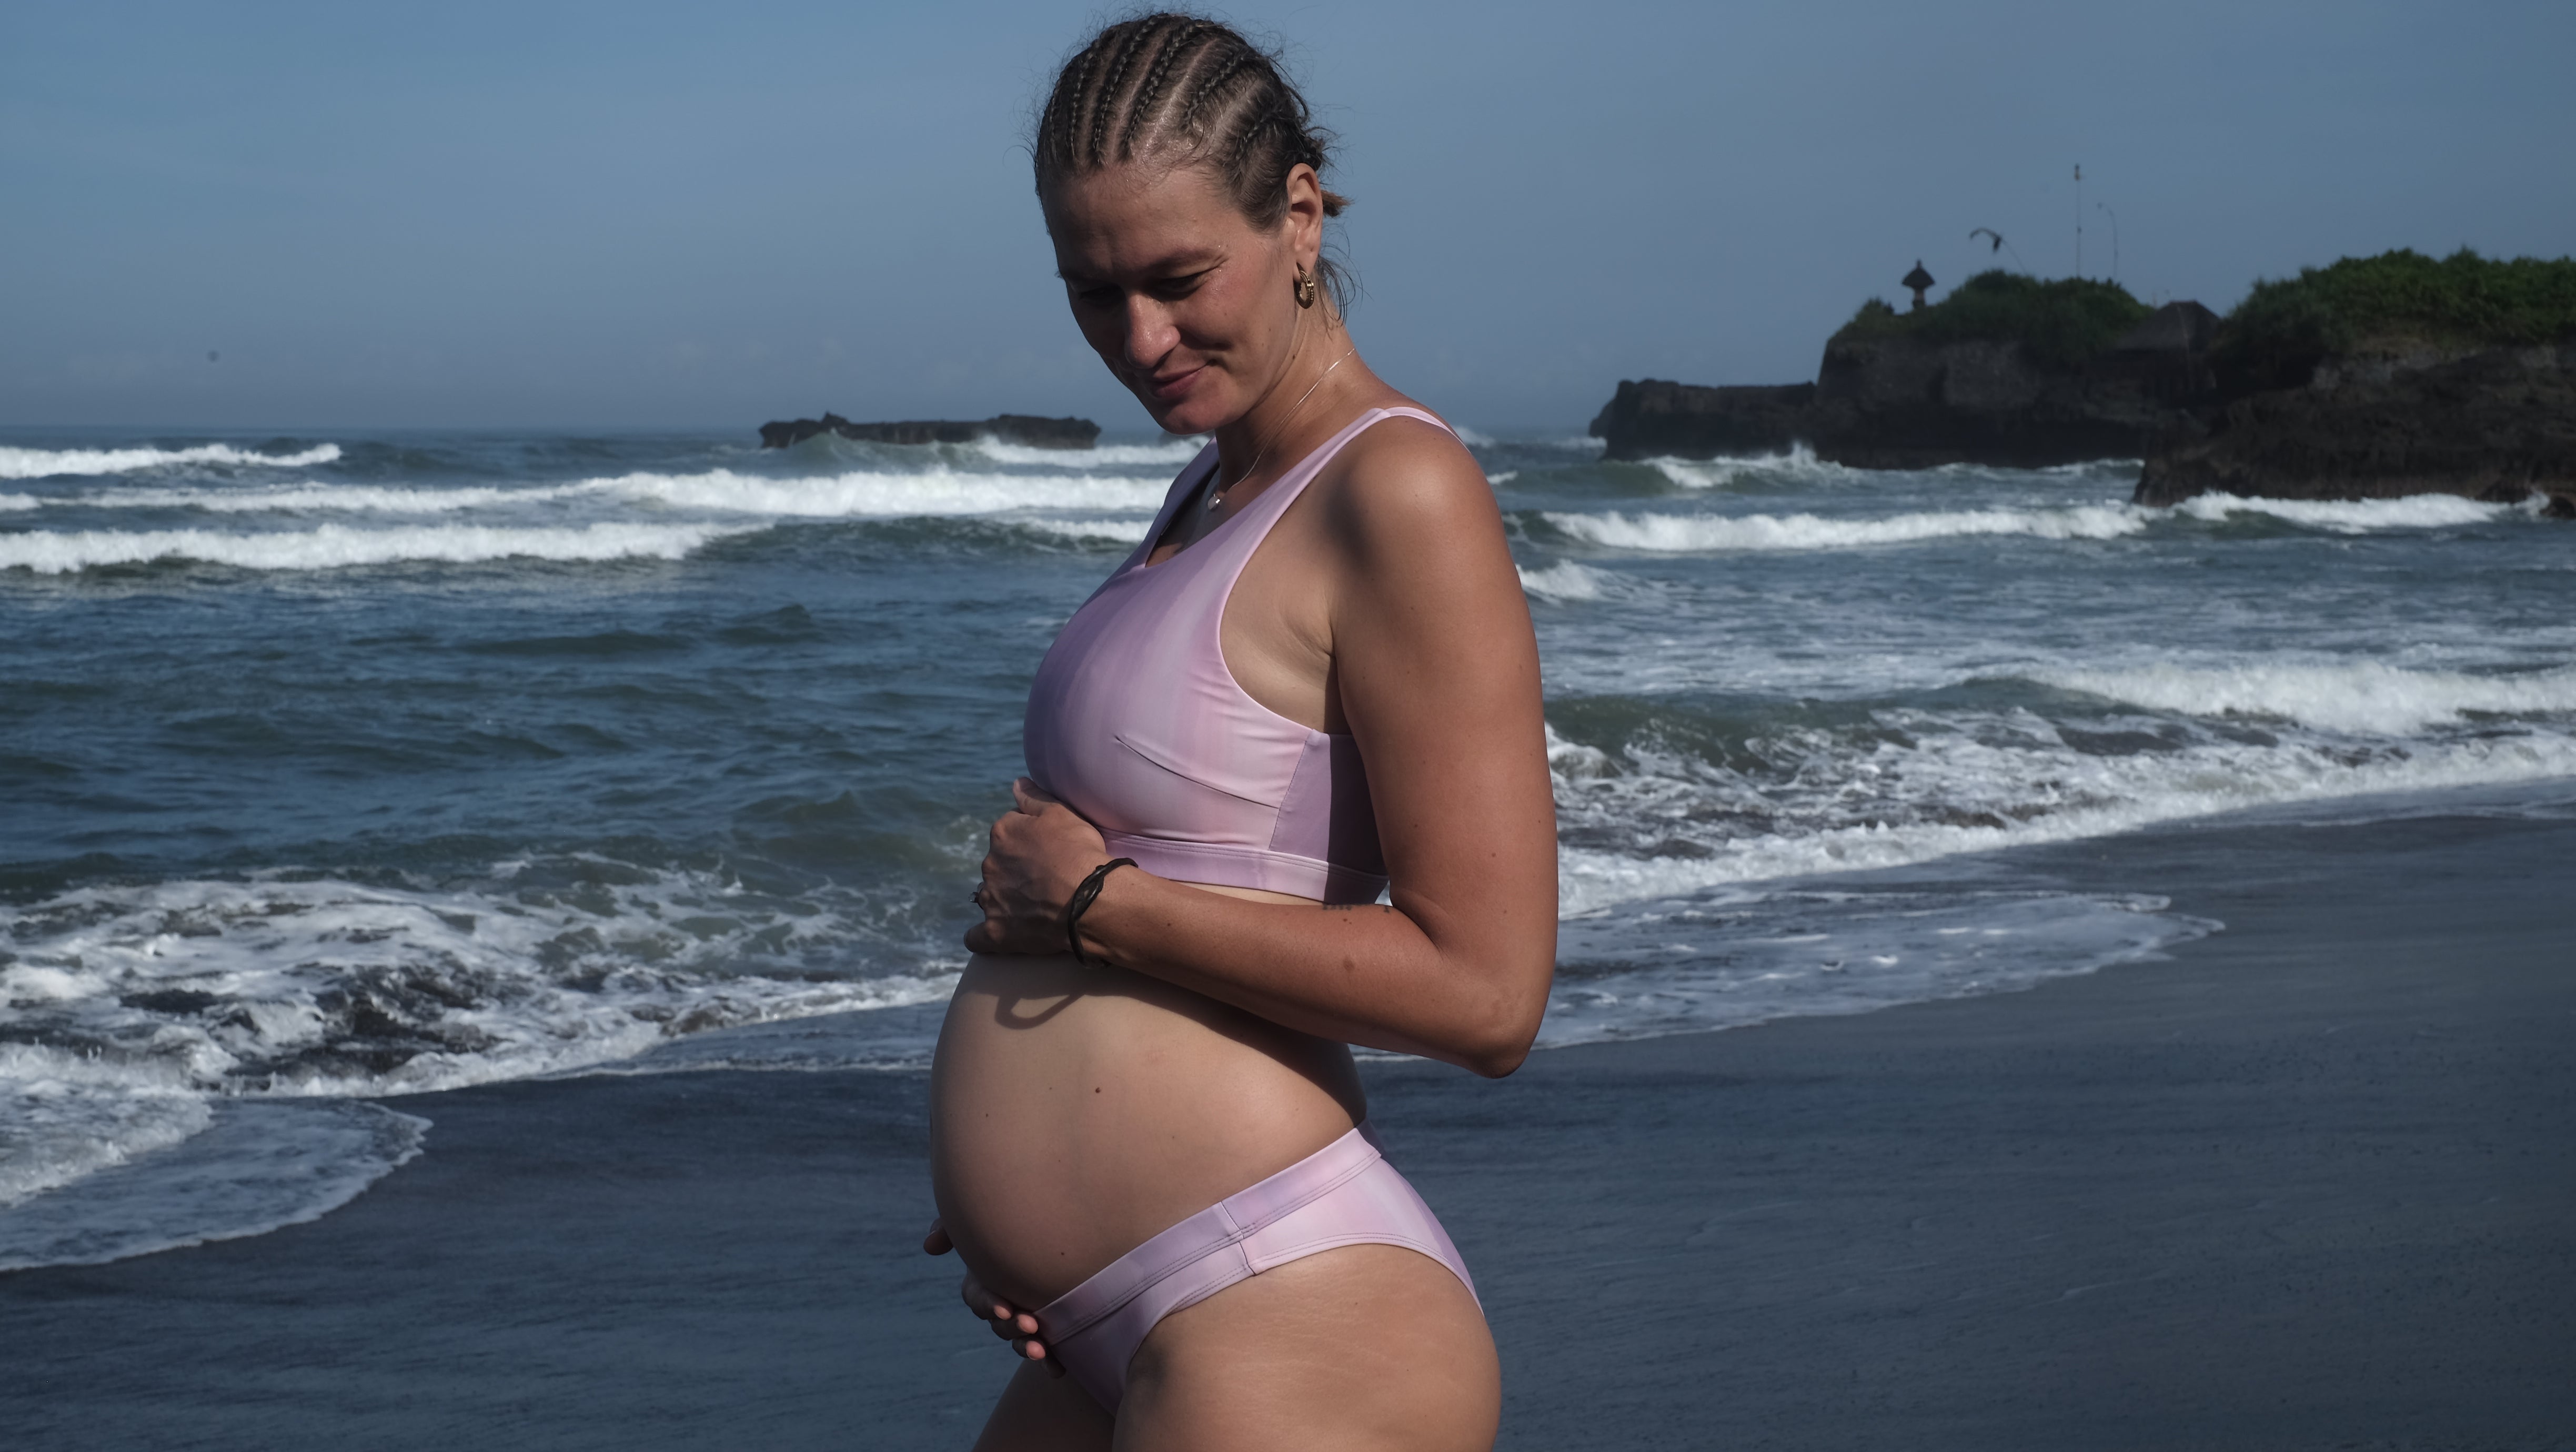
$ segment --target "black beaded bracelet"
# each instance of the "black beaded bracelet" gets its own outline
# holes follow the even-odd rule
[[[1109,861],[1091,871],[1071,894],[1066,911],[1066,935],[1071,954],[1078,964],[1087,967],[1105,966],[1093,962],[1084,952],[1079,937],[1078,927],[1081,916],[1089,909],[1101,891],[1106,877],[1117,868],[1137,866],[1133,859],[1121,857]]]

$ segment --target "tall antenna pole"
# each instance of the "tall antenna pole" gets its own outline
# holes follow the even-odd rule
[[[2096,205],[2104,211],[2110,222],[2113,246],[2113,258],[2110,274],[2110,281],[2117,282],[2120,255],[2119,242],[2119,230],[2117,226],[2116,212],[2105,203]]]
[[[2082,174],[2080,164],[2075,164],[2074,169],[2076,212],[2075,247],[2075,275],[2079,280],[2083,275],[2083,218],[2081,194]]]

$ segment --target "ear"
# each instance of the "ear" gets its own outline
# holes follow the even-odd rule
[[[1300,162],[1292,168],[1285,181],[1286,207],[1281,223],[1293,258],[1300,267],[1313,272],[1320,257],[1325,216],[1323,190],[1318,174],[1312,166]]]

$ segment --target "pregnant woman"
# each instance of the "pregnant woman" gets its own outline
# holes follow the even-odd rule
[[[982,1448],[1487,1448],[1498,1427],[1498,1363],[1467,1269],[1434,1215],[1379,1152],[1349,1044],[1424,1056],[1500,1077],[1523,1061],[1543,1015],[1556,942],[1556,853],[1535,641],[1496,505],[1480,469],[1446,426],[1375,376],[1345,333],[1322,230],[1344,201],[1322,185],[1323,141],[1274,63],[1229,28],[1193,16],[1155,15],[1110,26],[1066,65],[1037,124],[1036,186],[1071,308],[1087,342],[1167,431],[1215,436],[1179,476],[1144,541],[1065,626],[1037,673],[1024,726],[1028,774],[990,835],[969,962],[943,1027],[933,1078],[934,1250],[961,1253],[968,1303],[1025,1356],[978,1443]]]

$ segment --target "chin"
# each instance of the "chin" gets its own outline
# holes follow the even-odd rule
[[[1166,433],[1185,435],[1210,433],[1237,416],[1223,395],[1226,391],[1216,369],[1210,368],[1186,394],[1177,399],[1166,400],[1155,397],[1148,390],[1131,387],[1131,392]]]
[[[1194,390],[1191,395],[1166,404],[1144,399],[1148,412],[1165,432],[1180,435],[1208,434],[1233,418],[1218,401],[1201,396],[1208,390]]]

